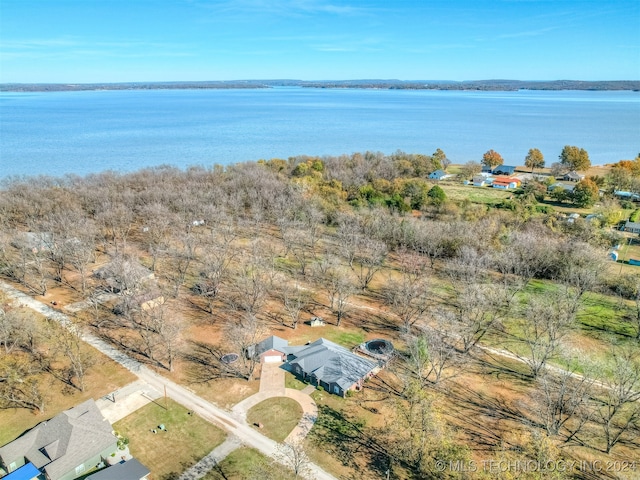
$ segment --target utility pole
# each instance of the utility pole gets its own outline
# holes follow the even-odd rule
[[[166,385],[164,385],[164,394],[165,406],[165,410],[168,410],[167,397],[167,392]]]

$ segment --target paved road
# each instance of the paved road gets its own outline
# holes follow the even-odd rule
[[[269,457],[275,458],[278,451],[278,443],[264,436],[230,414],[174,382],[161,376],[132,358],[116,349],[102,340],[90,334],[82,334],[83,340],[129,370],[150,386],[159,392],[166,390],[167,396],[196,413],[208,421],[219,426],[236,437],[243,443],[258,450]],[[4,282],[0,282],[0,288],[18,303],[34,310],[68,328],[72,327],[72,323],[66,315],[42,303],[23,293]],[[309,465],[310,469],[315,479],[320,480],[335,480],[337,479],[313,463]]]

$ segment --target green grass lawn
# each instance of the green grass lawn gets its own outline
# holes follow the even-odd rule
[[[351,348],[364,342],[365,338],[364,332],[360,330],[353,330],[345,331],[340,329],[334,328],[334,329],[323,331],[323,337],[346,348]]]
[[[488,187],[475,187],[471,185],[453,184],[446,184],[444,182],[441,186],[450,200],[458,201],[467,200],[472,203],[489,204],[493,205],[497,204],[513,195],[513,191],[496,189]]]
[[[292,478],[292,473],[284,467],[276,463],[258,451],[254,449],[246,447],[241,447],[232,452],[202,479],[205,480],[244,480],[249,478],[268,478],[271,480],[287,480]],[[265,472],[270,476],[266,477]]]
[[[264,427],[259,431],[266,436],[278,442],[282,442],[291,432],[298,423],[302,417],[302,407],[294,400],[284,397],[275,397],[263,401],[251,408],[247,415],[247,422],[251,425],[261,423]]]
[[[308,384],[301,381],[296,378],[293,374],[289,372],[285,372],[285,386],[286,388],[290,388],[298,390],[301,390],[305,388]]]
[[[168,409],[164,409],[164,399],[159,399],[138,410],[115,424],[113,429],[129,439],[129,447],[132,455],[148,467],[152,471],[153,479],[164,480],[174,479],[224,441],[226,434],[222,430],[196,415],[190,415],[188,410],[171,400],[167,402]],[[160,423],[165,425],[166,431],[157,430]],[[157,433],[152,433],[151,429],[156,429]]]
[[[591,331],[600,332],[604,334],[611,334],[633,338],[635,333],[633,327],[629,322],[625,321],[626,311],[625,305],[620,303],[616,298],[595,293],[590,293],[585,296],[583,309],[578,314],[577,319],[580,324],[583,331]]]
[[[635,331],[633,327],[625,318],[629,313],[628,307],[616,297],[599,293],[589,292],[583,296],[580,309],[576,316],[576,321],[562,341],[562,346],[554,357],[548,360],[550,364],[565,368],[571,365],[580,373],[587,366],[596,367],[609,361],[612,353],[611,346],[633,343]],[[490,333],[482,339],[482,344],[498,348],[504,348],[516,354],[529,356],[530,352],[526,346],[515,339],[523,335],[521,322],[513,316],[503,320],[502,325],[511,338],[501,333]],[[557,285],[550,281],[532,280],[517,298],[523,306],[533,297],[540,297],[557,289]],[[574,364],[576,356],[586,359],[584,363],[579,365]]]

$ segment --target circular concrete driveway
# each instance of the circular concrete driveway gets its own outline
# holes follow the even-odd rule
[[[309,432],[317,420],[318,414],[318,409],[316,404],[312,398],[306,393],[295,389],[285,388],[285,371],[281,363],[263,363],[261,366],[260,387],[259,392],[238,403],[232,408],[232,412],[238,418],[246,423],[247,412],[254,406],[263,401],[269,398],[280,397],[285,397],[290,398],[296,401],[301,405],[303,412],[302,417],[298,424],[286,438],[284,443],[289,443],[303,440]]]

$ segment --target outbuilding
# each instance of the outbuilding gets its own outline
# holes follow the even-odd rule
[[[585,176],[575,171],[571,171],[569,172],[563,176],[563,180],[566,181],[578,182],[584,179],[586,177]]]
[[[430,173],[428,178],[430,179],[439,180],[449,177],[450,176],[446,174],[446,172],[440,169]]]
[[[514,166],[503,165],[499,165],[499,166],[493,168],[492,173],[496,175],[511,175],[515,173],[516,167]]]
[[[521,182],[518,178],[512,177],[498,177],[493,181],[492,186],[493,188],[504,189],[514,189],[520,186]]]

